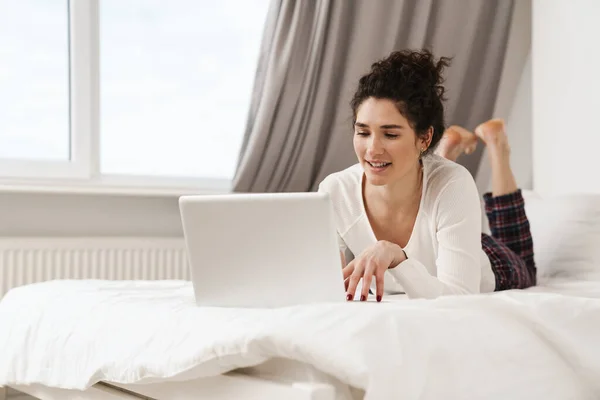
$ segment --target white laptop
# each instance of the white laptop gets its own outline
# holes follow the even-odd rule
[[[345,293],[332,209],[327,193],[274,193],[270,194],[242,194],[181,196],[179,203],[197,305],[205,306],[236,307],[279,307],[319,302],[345,302]]]

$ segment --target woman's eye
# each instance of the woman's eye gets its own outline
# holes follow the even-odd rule
[[[357,135],[362,136],[368,136],[369,134],[369,132],[361,131],[356,132]]]
[[[400,135],[395,134],[387,133],[385,135],[387,138],[394,139],[398,137]]]

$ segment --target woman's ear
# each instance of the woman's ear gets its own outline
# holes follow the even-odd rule
[[[425,134],[419,137],[419,140],[420,148],[429,148],[430,144],[432,140],[434,128],[433,127],[429,127]]]
[[[427,133],[426,142],[427,147],[428,149],[432,141],[434,130],[435,129],[431,126],[430,126]]]

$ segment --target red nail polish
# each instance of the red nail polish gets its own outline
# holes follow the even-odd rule
[[[352,299],[352,295],[351,294],[347,294],[347,298],[346,296],[347,301],[353,300]]]
[[[366,301],[366,296],[362,295],[361,296],[360,301]]]
[[[377,302],[381,302],[382,298],[382,296],[381,295],[377,295]]]

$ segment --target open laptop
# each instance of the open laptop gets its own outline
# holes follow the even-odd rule
[[[275,193],[270,194],[242,194],[181,196],[179,203],[196,301],[200,306],[243,307],[279,307],[318,302],[345,302],[345,293],[332,209],[327,193]]]

